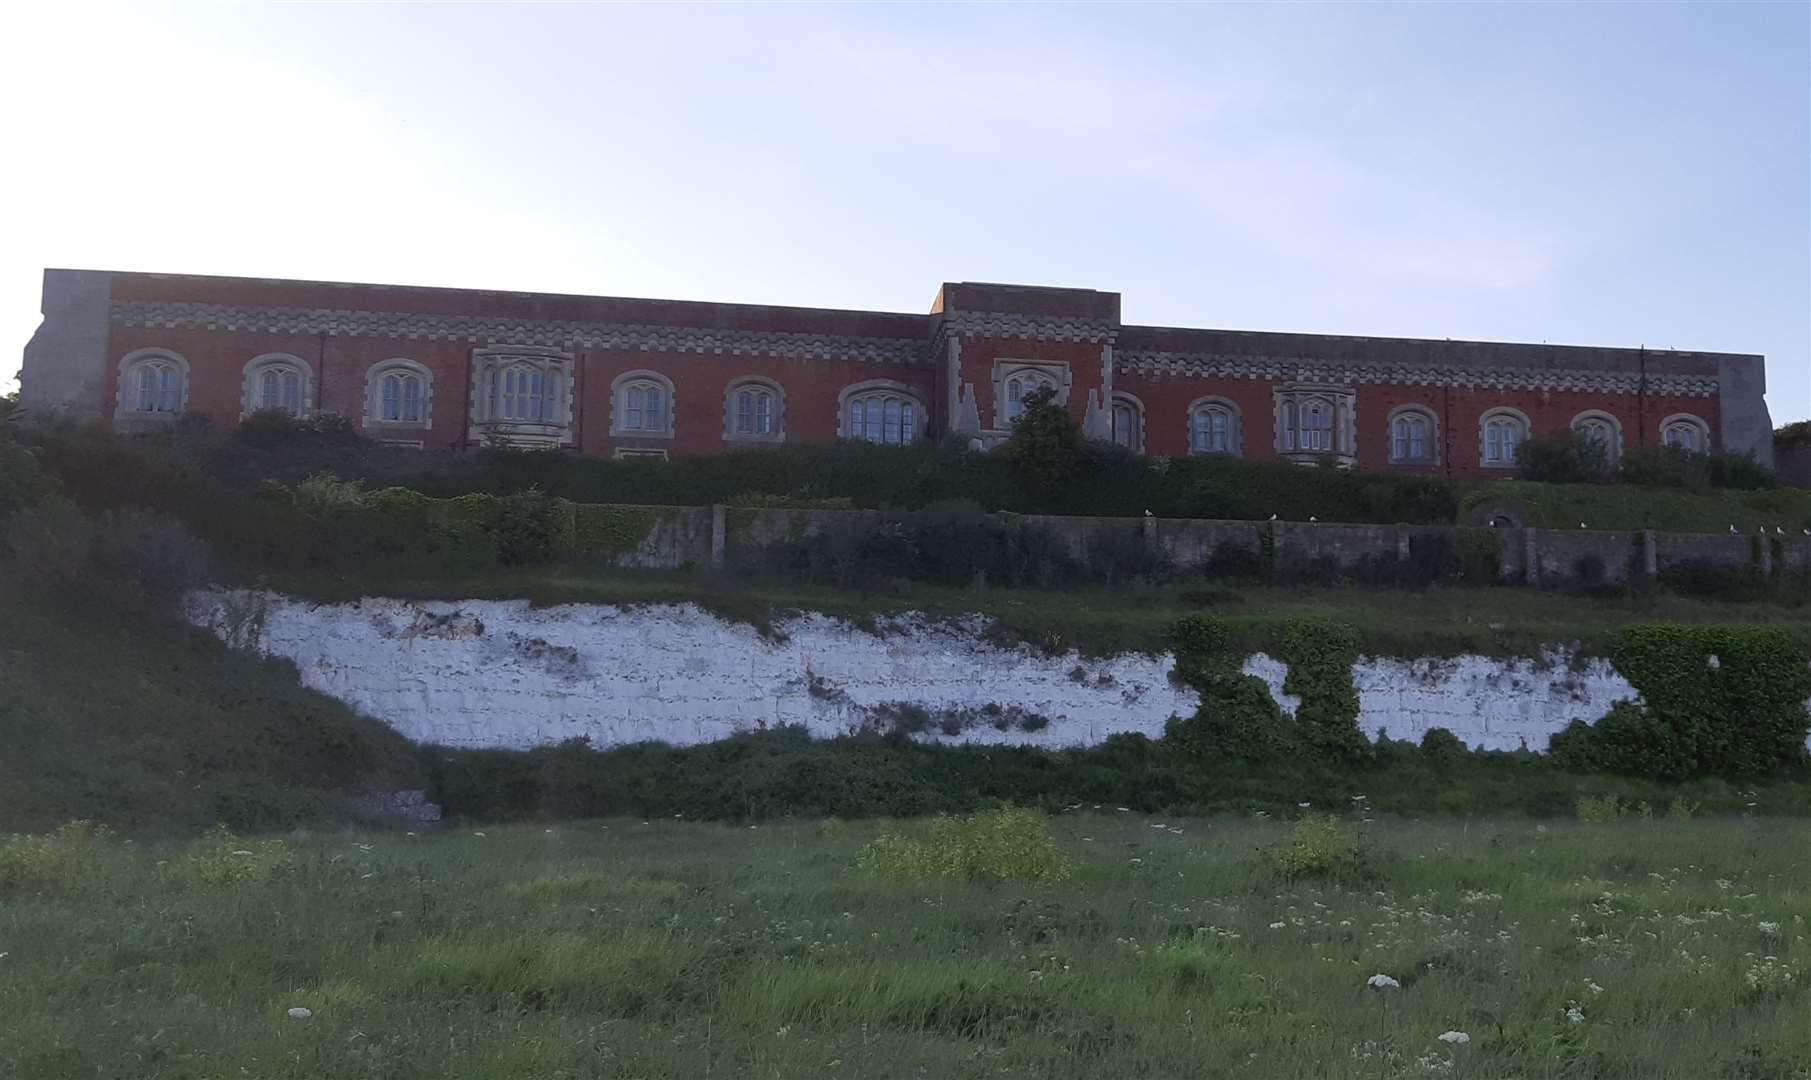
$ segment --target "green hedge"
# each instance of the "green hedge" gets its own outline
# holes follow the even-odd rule
[[[1811,491],[1787,488],[1701,492],[1625,484],[1554,484],[1504,480],[1480,485],[1469,490],[1460,501],[1459,520],[1463,521],[1483,503],[1506,499],[1526,508],[1531,518],[1527,523],[1539,528],[1576,529],[1581,520],[1594,529],[1651,529],[1676,532],[1727,533],[1730,524],[1751,535],[1764,526],[1770,533],[1777,526],[1794,535],[1811,526]]]

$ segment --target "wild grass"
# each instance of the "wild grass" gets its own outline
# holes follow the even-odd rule
[[[873,627],[909,612],[953,620],[982,616],[1001,641],[1021,641],[1054,653],[1073,648],[1088,656],[1166,649],[1169,629],[1184,616],[1211,613],[1224,620],[1230,633],[1256,645],[1279,620],[1319,615],[1359,627],[1366,653],[1393,656],[1537,656],[1548,644],[1576,644],[1588,654],[1601,655],[1622,628],[1635,623],[1764,623],[1790,627],[1811,641],[1811,607],[1783,601],[1698,599],[1664,591],[1592,598],[1517,587],[1431,587],[1410,590],[1353,585],[1279,586],[1231,582],[1158,584],[1052,590],[991,588],[959,589],[901,582],[879,593],[753,583],[703,573],[594,571],[542,567],[482,574],[453,580],[398,581],[312,575],[246,580],[306,599],[333,603],[377,595],[414,599],[527,599],[539,606],[569,603],[648,604],[693,602],[727,619],[769,631],[789,614],[814,610]]]
[[[884,822],[721,826],[627,819],[454,831],[132,843],[78,829],[65,837],[0,845],[78,849],[66,863],[34,856],[32,875],[0,877],[0,1076],[52,1080],[97,1077],[423,1078],[1040,1077],[1425,1077],[1680,1080],[1811,1077],[1810,825],[1778,819],[1625,819],[1599,824],[1370,822],[1346,808],[1338,826],[1360,834],[1373,875],[1361,884],[1278,873],[1265,855],[1291,844],[1296,822],[1259,819],[1156,820],[1108,807],[1051,818],[1050,840],[1074,871],[1047,883],[869,875],[855,869],[860,850],[895,827]],[[282,867],[270,873],[171,872],[237,858]],[[1374,973],[1401,984],[1384,994],[1364,989]]]

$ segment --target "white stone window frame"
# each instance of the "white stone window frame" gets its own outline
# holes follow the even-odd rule
[[[676,421],[676,395],[673,381],[667,376],[651,369],[635,369],[618,375],[612,382],[610,395],[611,407],[609,433],[611,437],[631,439],[671,439],[675,437]],[[662,425],[659,429],[628,427],[627,391],[638,384],[654,386],[662,391],[664,403]]]
[[[422,363],[406,357],[394,357],[371,364],[366,374],[364,427],[391,430],[397,429],[422,430],[431,429],[434,380],[431,370]],[[420,379],[422,388],[420,400],[421,418],[417,420],[387,420],[383,418],[383,385],[386,377],[393,374],[408,374]]]
[[[1242,457],[1244,430],[1242,410],[1236,402],[1229,398],[1219,395],[1205,395],[1196,399],[1190,403],[1185,414],[1185,429],[1187,452],[1191,455],[1225,453],[1235,457]],[[1228,449],[1224,451],[1196,448],[1196,417],[1203,412],[1217,412],[1228,415]]]
[[[1607,446],[1609,462],[1613,464],[1622,458],[1624,447],[1623,431],[1620,420],[1613,414],[1603,410],[1589,409],[1578,412],[1569,422],[1568,430],[1583,437],[1585,425],[1593,423],[1602,423],[1607,426],[1610,436]]]
[[[650,458],[664,461],[669,460],[669,451],[665,448],[652,448],[618,447],[613,451],[613,460]]]
[[[1711,452],[1710,431],[1709,424],[1698,415],[1687,413],[1677,413],[1666,416],[1660,422],[1658,428],[1661,447],[1668,446],[1667,436],[1673,429],[1688,427],[1693,429],[1697,445],[1690,452],[1707,454]]]
[[[1047,361],[1023,359],[996,359],[992,368],[993,402],[993,431],[1010,431],[1014,419],[1009,413],[1008,385],[1015,378],[1034,376],[1052,385],[1055,390],[1054,404],[1065,407],[1069,404],[1073,379],[1070,364],[1065,361]]]
[[[474,424],[529,428],[555,428],[569,430],[573,422],[576,405],[573,355],[557,349],[534,346],[499,346],[472,350],[471,420]],[[505,418],[491,415],[491,396],[488,392],[493,377],[517,366],[524,366],[545,376],[553,376],[557,394],[551,416],[544,419]]]
[[[1520,468],[1519,453],[1509,459],[1493,461],[1489,456],[1489,432],[1493,423],[1507,420],[1514,421],[1519,428],[1516,443],[1518,449],[1531,435],[1533,429],[1527,414],[1512,406],[1495,406],[1484,411],[1479,417],[1477,433],[1478,439],[1478,459],[1480,468],[1496,470],[1511,470]]]
[[[1274,450],[1280,457],[1309,463],[1330,456],[1348,464],[1355,461],[1357,440],[1356,409],[1356,390],[1352,387],[1332,384],[1290,383],[1273,389],[1273,412]],[[1299,418],[1303,405],[1317,401],[1326,404],[1331,414],[1330,448],[1305,449],[1290,445],[1292,439],[1299,441]],[[1291,407],[1295,410],[1296,424],[1288,422]]]
[[[1117,391],[1112,393],[1109,399],[1109,436],[1114,445],[1121,445],[1135,453],[1142,454],[1146,452],[1147,439],[1146,410],[1144,404],[1140,398],[1129,392]],[[1134,428],[1131,439],[1126,443],[1122,444],[1112,437],[1112,425],[1117,422],[1116,411],[1123,407],[1132,410]]]
[[[1441,441],[1438,415],[1431,406],[1417,403],[1410,403],[1397,406],[1389,411],[1386,418],[1386,459],[1391,464],[1417,466],[1438,466],[1441,462]],[[1396,425],[1398,420],[1411,417],[1420,418],[1426,423],[1428,453],[1419,457],[1397,454]]]
[[[901,398],[903,406],[913,410],[913,438],[897,444],[879,443],[883,445],[909,445],[924,439],[928,410],[921,392],[905,383],[889,379],[870,379],[847,385],[838,393],[837,430],[839,437],[851,439],[866,439],[853,430],[851,405],[856,400],[870,397],[883,398],[889,396]]]
[[[243,369],[241,419],[248,418],[252,413],[268,407],[262,404],[261,382],[264,374],[273,369],[289,367],[298,369],[301,377],[299,411],[290,415],[300,419],[307,418],[315,414],[316,371],[310,362],[294,354],[275,352],[258,355],[248,362]]]
[[[147,421],[164,423],[173,422],[187,410],[191,385],[189,362],[180,353],[159,346],[132,350],[121,357],[118,366],[115,418],[120,420]],[[137,406],[139,391],[138,383],[141,369],[155,364],[167,364],[178,373],[180,382],[180,399],[176,411],[156,410],[140,410]]]
[[[726,385],[724,393],[724,440],[728,442],[766,444],[784,442],[785,436],[786,396],[780,382],[766,376],[748,375],[733,379]],[[738,421],[737,398],[740,393],[749,389],[767,392],[774,399],[770,419],[770,431],[766,433],[746,433],[736,430]]]

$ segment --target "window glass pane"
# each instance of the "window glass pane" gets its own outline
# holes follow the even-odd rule
[[[885,401],[885,424],[883,436],[883,441],[890,443],[898,443],[901,438],[901,411],[900,402],[896,399],[890,398]]]
[[[752,434],[755,428],[754,413],[754,394],[750,391],[745,390],[738,393],[735,400],[736,407],[735,432],[742,434]]]
[[[771,434],[772,426],[772,395],[765,392],[757,392],[755,396],[755,430],[757,434],[765,435]]]
[[[166,367],[161,370],[161,399],[159,403],[159,411],[176,412],[181,408],[182,378],[180,372],[172,367]]]
[[[414,377],[405,377],[402,381],[402,419],[414,422],[419,422],[421,418],[421,387],[420,380]]]
[[[152,365],[145,365],[139,369],[137,411],[152,411],[156,398],[156,392],[157,368]]]
[[[860,438],[864,436],[865,410],[865,402],[861,399],[855,399],[850,404],[849,434],[853,437]]]
[[[915,440],[915,408],[910,402],[902,403],[901,428],[901,441],[907,444]]]

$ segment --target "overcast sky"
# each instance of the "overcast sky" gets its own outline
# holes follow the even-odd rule
[[[1811,7],[1801,4],[1170,6],[341,6],[104,8],[33,2],[0,14],[0,184],[0,391],[10,387],[36,315],[44,266],[267,276],[924,311],[942,280],[990,280],[1119,290],[1128,323],[1765,352],[1776,424],[1811,415]]]

